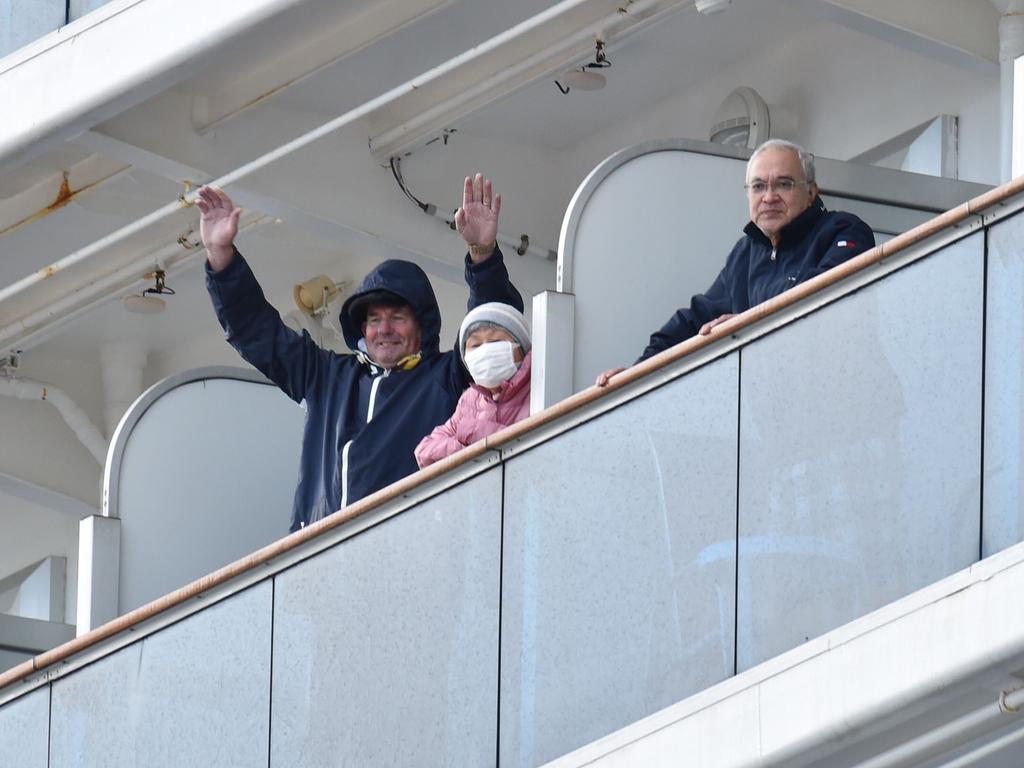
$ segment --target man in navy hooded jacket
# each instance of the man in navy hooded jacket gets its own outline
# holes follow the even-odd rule
[[[818,192],[812,155],[796,144],[781,140],[769,140],[756,149],[748,162],[745,187],[750,211],[750,221],[728,257],[724,268],[706,293],[693,296],[689,307],[677,310],[661,329],[654,333],[637,362],[644,360],[695,335],[707,335],[722,322],[873,247],[874,237],[870,227],[852,213],[826,211]],[[625,369],[620,367],[600,373],[596,384],[605,387],[610,377]]]
[[[199,191],[202,239],[207,250],[207,287],[229,342],[248,361],[297,402],[305,401],[307,412],[298,485],[295,495],[291,526],[293,531],[330,514],[417,470],[414,449],[422,438],[451,415],[470,379],[457,353],[439,351],[440,313],[429,279],[415,263],[387,260],[374,269],[341,308],[341,322],[346,342],[356,354],[342,355],[318,347],[306,333],[299,334],[285,326],[276,310],[266,300],[252,272],[233,244],[241,212],[223,191],[208,187]],[[492,196],[491,182],[479,175],[465,182],[463,206],[456,215],[456,227],[470,246],[464,273],[470,289],[469,308],[494,300],[523,309],[523,301],[511,283],[495,241],[501,196]]]

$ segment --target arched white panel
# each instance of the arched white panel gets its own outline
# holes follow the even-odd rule
[[[238,368],[201,369],[167,379],[147,391],[125,415],[112,443],[105,480],[105,514],[121,518],[119,613],[124,613],[184,585],[287,534],[299,462],[304,414],[302,408],[255,374]]]

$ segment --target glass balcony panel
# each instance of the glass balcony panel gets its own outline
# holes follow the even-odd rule
[[[100,766],[228,766],[242,768],[268,764],[272,586],[268,580],[52,683],[51,767],[96,768]]]
[[[741,433],[739,493],[738,667],[739,672],[971,564],[979,557],[983,259],[983,235],[979,233],[745,347],[742,354]]]
[[[48,735],[50,711],[50,687],[44,687],[0,707],[0,765],[22,768],[48,768]]]
[[[343,765],[362,766],[488,765],[494,763],[497,734],[497,669],[502,469],[494,468],[276,576],[274,639],[272,761],[274,768]]]
[[[541,764],[733,674],[738,354],[732,354],[506,462],[502,629],[500,762],[504,767]]]
[[[1024,324],[1024,253],[1021,249],[1021,239],[1024,235],[1024,216],[1016,216],[997,223],[988,230],[988,262],[985,367],[985,451],[983,554],[987,557],[1024,539],[1022,460],[1024,456]]]

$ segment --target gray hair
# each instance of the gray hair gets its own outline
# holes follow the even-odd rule
[[[762,152],[772,149],[779,149],[791,151],[797,155],[807,182],[813,184],[816,180],[814,161],[814,155],[795,143],[781,139],[769,139],[756,148],[748,160],[745,177],[749,178],[750,170],[754,161]]]

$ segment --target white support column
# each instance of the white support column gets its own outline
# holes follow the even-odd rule
[[[1014,66],[1012,110],[1012,146],[1011,179],[1024,174],[1024,55],[1015,59]]]
[[[533,329],[533,347],[531,381],[531,413],[536,413],[573,394],[574,322],[574,294],[545,291],[533,297],[532,317]]]
[[[1005,182],[1017,175],[1013,162],[1017,125],[1016,116],[1020,78],[1016,77],[1017,69],[1017,61],[1024,53],[1024,0],[991,0],[1002,13],[999,24],[999,42],[1001,119],[1000,155],[1001,181]]]
[[[120,519],[93,515],[80,520],[78,570],[77,635],[80,636],[118,616],[120,537]]]

